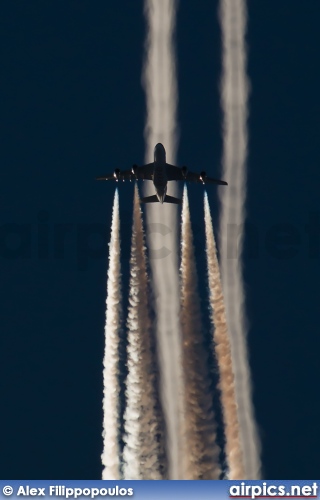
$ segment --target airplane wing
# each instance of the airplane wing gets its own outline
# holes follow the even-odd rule
[[[222,180],[215,179],[207,176],[205,172],[201,172],[200,174],[188,171],[187,173],[186,180],[189,182],[199,183],[206,184],[228,185],[228,183]]]
[[[184,180],[183,171],[182,173],[182,168],[169,164],[167,164],[166,167],[167,177],[168,181],[179,180]]]
[[[115,180],[115,176],[114,173],[112,174],[108,174],[110,175],[104,176],[96,177],[96,180],[107,180],[105,181],[110,180]]]
[[[138,166],[136,171],[136,175],[138,179],[148,180],[152,180],[153,179],[154,167],[154,162],[144,165],[140,166]]]
[[[227,185],[227,182],[220,180],[208,177],[205,172],[201,172],[200,174],[189,171],[186,167],[178,167],[173,165],[167,164],[167,177],[168,181],[179,180],[184,180],[188,182],[200,183],[205,184],[212,184]]]
[[[106,181],[113,180],[123,180],[121,181],[129,180],[131,181],[137,179],[148,180],[152,180],[153,176],[154,167],[154,163],[144,165],[140,166],[135,165],[129,170],[123,170],[117,169],[111,174],[104,176],[97,177],[96,180],[102,180]]]
[[[207,184],[214,184],[223,185],[227,185],[229,184],[225,181],[212,178],[206,176],[204,180],[204,183]]]

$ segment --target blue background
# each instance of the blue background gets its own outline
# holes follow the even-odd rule
[[[102,424],[102,373],[107,255],[114,185],[94,183],[94,176],[144,162],[144,139],[145,97],[140,83],[145,29],[142,2],[73,0],[36,2],[2,2],[0,9],[1,63],[0,95],[2,115],[0,139],[1,181],[0,186],[1,216],[1,394],[0,470],[2,477],[96,479],[101,478]],[[319,468],[319,319],[319,199],[319,87],[319,27],[320,5],[317,1],[248,1],[248,71],[252,86],[250,97],[247,220],[259,238],[257,246],[247,233],[245,253],[245,284],[250,327],[249,346],[257,421],[261,436],[264,477],[295,479],[316,476]],[[217,0],[181,1],[177,18],[180,142],[177,161],[215,176],[220,174],[221,147],[221,115],[219,99],[221,68],[220,30],[217,17]],[[124,274],[128,266],[133,185],[120,185]],[[283,244],[267,247],[270,230],[277,224],[292,225],[297,234],[296,255],[282,259],[273,253],[293,244],[284,234]],[[197,247],[202,246],[202,189],[191,185],[189,193]],[[54,244],[54,231],[69,223],[64,249]],[[215,225],[219,209],[215,189],[209,190],[209,197]],[[19,224],[24,237],[6,233],[10,224]],[[311,215],[314,221],[312,242],[305,229]],[[89,227],[94,231],[86,248],[83,241]]]

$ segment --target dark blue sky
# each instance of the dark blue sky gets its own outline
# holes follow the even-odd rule
[[[0,468],[2,477],[19,478],[95,479],[101,477],[102,425],[102,364],[107,245],[109,235],[114,185],[94,183],[94,176],[145,161],[143,133],[145,110],[144,93],[140,83],[145,29],[141,1],[109,1],[67,0],[63,2],[3,2],[0,13],[1,61],[0,97],[2,114],[0,139],[1,177],[0,189],[1,209],[0,261],[1,267],[1,409]],[[320,130],[319,1],[249,1],[248,70],[252,86],[250,101],[247,217],[248,221],[245,257],[245,282],[250,329],[249,344],[256,413],[262,441],[262,457],[265,478],[314,478],[319,471],[320,405],[318,392],[320,339],[319,334],[319,203],[320,159],[318,135]],[[220,29],[217,18],[217,0],[181,0],[177,22],[180,142],[177,161],[216,176],[220,171],[221,147],[221,113],[219,103],[219,82],[221,71]],[[132,185],[121,185],[120,197],[123,226],[123,265],[128,266]],[[202,189],[193,185],[189,191],[193,220],[196,229],[202,225]],[[214,189],[208,195],[216,223],[218,205]],[[64,246],[59,239],[64,231],[66,235]],[[198,234],[195,245],[204,244]],[[311,219],[311,233],[305,230]]]

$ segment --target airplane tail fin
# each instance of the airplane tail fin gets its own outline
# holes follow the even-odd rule
[[[166,203],[177,204],[181,204],[182,202],[182,200],[168,195],[166,195],[164,201]]]
[[[154,203],[159,202],[159,201],[156,195],[151,195],[153,196],[148,196],[140,199],[141,203]]]

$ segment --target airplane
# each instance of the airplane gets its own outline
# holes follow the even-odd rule
[[[199,174],[190,172],[186,166],[179,167],[166,163],[166,152],[164,146],[159,142],[154,149],[154,162],[141,166],[133,165],[132,169],[122,171],[119,169],[115,169],[113,174],[105,176],[97,177],[96,180],[113,180],[117,181],[122,180],[136,180],[140,179],[153,181],[154,186],[156,191],[155,195],[145,197],[141,199],[141,203],[153,203],[160,202],[161,204],[165,203],[180,204],[183,200],[167,195],[167,185],[168,181],[176,181],[183,180],[191,182],[206,184],[228,185],[226,181],[209,178],[204,170]]]

